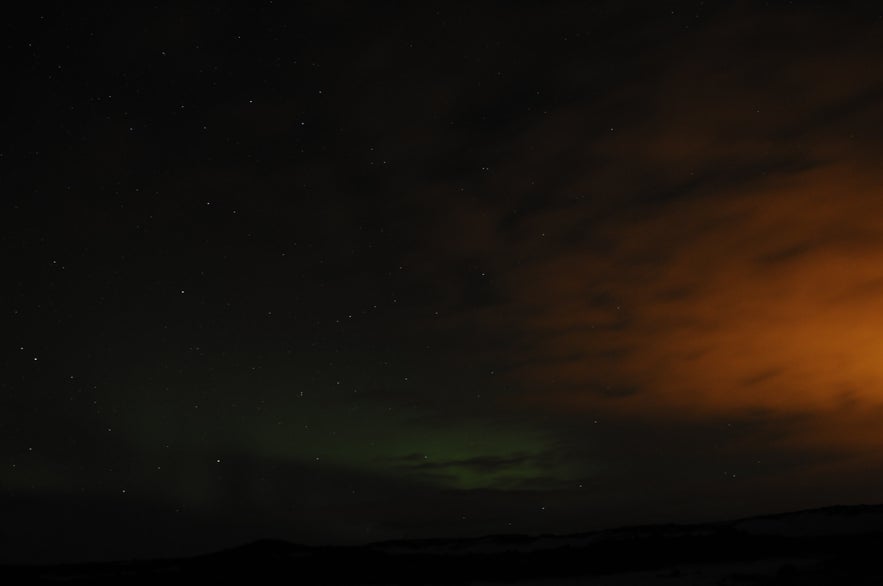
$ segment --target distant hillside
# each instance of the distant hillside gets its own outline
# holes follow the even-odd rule
[[[834,507],[707,524],[642,526],[570,535],[500,535],[477,538],[389,541],[362,546],[320,547],[302,546],[274,540],[261,541],[208,555],[182,559],[75,565],[0,567],[0,579],[75,583],[172,583],[196,580],[239,580],[250,582],[282,578],[297,584],[464,584],[468,583],[567,584],[878,584],[883,583],[883,569],[877,560],[883,548],[883,506]]]

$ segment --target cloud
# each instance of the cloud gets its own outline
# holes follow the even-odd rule
[[[860,413],[883,407],[883,370],[879,358],[883,343],[883,173],[877,167],[881,146],[871,129],[883,116],[878,97],[883,87],[883,67],[869,55],[879,54],[879,40],[863,25],[810,9],[794,12],[770,11],[767,22],[721,15],[716,23],[635,61],[617,83],[597,96],[571,100],[544,117],[533,118],[486,152],[494,172],[472,180],[468,196],[451,183],[435,187],[453,194],[441,210],[426,209],[436,231],[431,258],[421,269],[447,296],[450,327],[480,326],[485,343],[475,353],[486,360],[507,363],[506,374],[518,392],[499,393],[500,403],[542,406],[560,412],[602,412],[642,418],[741,418],[763,413],[785,420],[795,415],[808,416],[792,429],[802,442],[821,434],[838,443],[880,443]],[[483,304],[470,302],[477,295],[466,277],[458,278],[449,268],[465,264],[487,272],[489,282]],[[579,84],[580,60],[576,58],[549,76]]]

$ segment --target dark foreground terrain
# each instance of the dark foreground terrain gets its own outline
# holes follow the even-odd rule
[[[194,558],[76,565],[0,567],[0,580],[4,583],[118,583],[125,584],[235,581],[245,583],[334,584],[592,584],[615,585],[648,584],[883,584],[883,506],[836,507],[711,524],[646,526],[562,536],[496,536],[459,540],[444,539],[386,542],[354,547],[307,547],[279,541],[264,541]]]

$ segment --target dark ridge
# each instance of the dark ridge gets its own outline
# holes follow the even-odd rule
[[[89,583],[164,584],[211,580],[261,583],[279,577],[298,584],[383,584],[549,583],[576,579],[597,580],[616,575],[639,583],[694,584],[717,584],[735,580],[752,584],[883,584],[883,571],[876,559],[883,547],[883,506],[858,505],[829,507],[705,524],[683,525],[671,524],[642,526],[568,535],[495,535],[466,539],[431,539],[384,541],[361,546],[303,546],[269,538],[211,554],[182,559],[43,566],[0,566],[0,579],[5,583]]]

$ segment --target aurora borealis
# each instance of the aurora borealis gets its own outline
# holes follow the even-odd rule
[[[883,190],[883,20],[873,3],[757,2],[364,3],[123,6],[40,5],[6,24],[9,100],[3,134],[4,359],[0,391],[0,512],[4,519],[2,561],[75,561],[199,553],[270,536],[303,543],[355,543],[402,538],[580,531],[635,523],[700,521],[816,506],[883,502]]]

